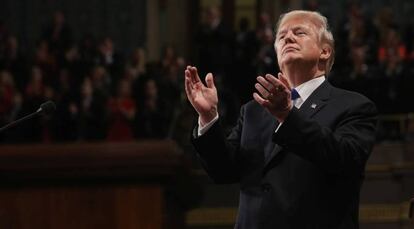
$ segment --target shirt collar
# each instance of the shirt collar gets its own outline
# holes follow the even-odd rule
[[[295,88],[300,96],[300,98],[304,101],[311,95],[313,91],[321,85],[325,80],[325,76],[323,75],[308,81],[301,84]]]

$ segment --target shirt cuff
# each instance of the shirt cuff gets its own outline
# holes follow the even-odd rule
[[[274,133],[278,133],[277,132],[282,125],[283,123],[284,122],[280,123],[279,124],[274,132]]]
[[[203,126],[201,126],[200,116],[198,119],[198,129],[197,134],[198,132],[198,137],[202,136],[205,133],[210,129],[213,124],[217,121],[219,117],[218,113],[217,113],[213,120]]]

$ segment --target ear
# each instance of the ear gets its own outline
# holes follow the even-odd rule
[[[332,48],[327,44],[323,44],[322,47],[321,51],[320,58],[322,61],[327,61],[330,57],[332,54]]]

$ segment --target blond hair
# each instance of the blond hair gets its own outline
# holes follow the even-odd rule
[[[313,11],[299,10],[295,10],[281,15],[277,23],[276,30],[276,34],[278,34],[279,27],[283,22],[289,18],[300,16],[309,18],[312,23],[317,27],[319,36],[319,42],[322,44],[327,44],[331,49],[331,54],[326,62],[325,67],[325,74],[327,75],[331,70],[334,63],[335,56],[334,43],[334,39],[329,27],[328,23],[327,18],[318,12]]]

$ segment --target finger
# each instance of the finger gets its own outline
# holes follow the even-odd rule
[[[271,92],[273,90],[274,86],[275,85],[270,84],[272,83],[270,82],[263,77],[262,76],[258,76],[257,79],[257,80],[267,91]]]
[[[253,93],[253,97],[255,101],[259,103],[261,105],[265,107],[269,107],[270,106],[270,102],[267,100],[263,98],[257,93],[255,93],[257,92]]]
[[[257,83],[255,85],[256,90],[259,92],[262,97],[267,99],[269,97],[270,93],[269,91],[264,88],[261,84]]]
[[[283,74],[284,73],[280,72],[278,73],[278,77],[276,78],[281,79],[279,78],[283,77]]]
[[[187,76],[185,79],[185,89],[188,99],[191,99],[192,97],[192,90],[191,81]]]
[[[192,79],[191,78],[191,74],[190,70],[186,69],[188,70],[185,70],[185,84],[186,84],[188,83],[190,87],[188,88],[192,89],[193,87]]]
[[[265,76],[267,80],[273,84],[275,88],[275,91],[280,91],[278,92],[284,91],[289,88],[287,87],[278,79],[272,75],[268,74]]]
[[[195,84],[199,82],[201,82],[200,78],[198,74],[198,71],[196,67],[190,67],[191,78],[194,85]]]
[[[279,73],[279,79],[289,90],[290,92],[292,88],[286,77],[281,73]]]
[[[191,76],[190,77],[191,71],[191,67],[193,66],[188,65],[185,70],[186,75],[187,77],[187,73],[190,78]]]
[[[212,73],[208,73],[206,77],[206,81],[207,87],[212,89],[215,88],[214,80],[213,75]]]
[[[253,95],[254,100],[256,101],[261,105],[263,105],[265,103],[265,99],[261,97],[258,93],[254,92]]]

